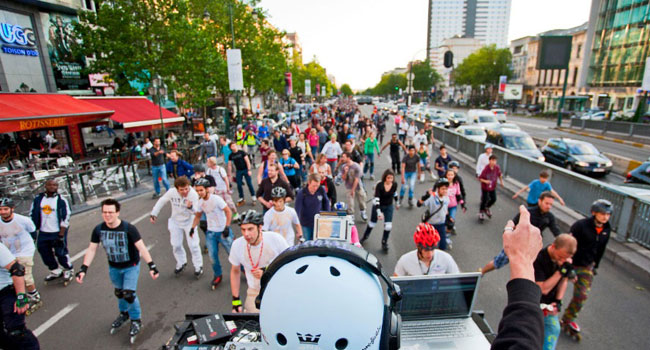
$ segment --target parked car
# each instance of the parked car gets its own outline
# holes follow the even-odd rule
[[[646,161],[636,168],[627,173],[626,180],[625,178],[625,183],[631,183],[650,184],[650,161]]]
[[[483,128],[479,126],[471,125],[463,125],[458,127],[454,130],[466,138],[476,141],[485,142],[487,137],[487,134]]]
[[[532,114],[539,113],[542,111],[542,106],[538,104],[528,104],[526,108],[527,111]]]
[[[504,109],[496,108],[498,109],[491,109],[490,112],[494,113],[495,116],[500,123],[506,123],[507,111]]]
[[[494,128],[486,130],[487,134],[486,142],[489,142],[520,154],[530,158],[536,159],[540,161],[544,161],[544,155],[540,152],[531,136],[525,132],[520,130]]]
[[[448,112],[446,116],[449,120],[451,123],[453,127],[459,127],[459,126],[467,123],[468,119],[465,113],[457,112]]]
[[[571,170],[589,175],[599,175],[603,176],[611,172],[613,163],[595,147],[591,143],[583,141],[566,138],[550,138],[542,149],[542,152],[546,158],[547,162],[561,166]]]
[[[445,117],[439,114],[435,113],[429,113],[431,112],[424,114],[424,120],[422,121],[429,121],[432,125],[444,128],[449,128],[451,124],[449,120]]]
[[[599,112],[586,114],[580,117],[581,120],[605,120],[607,117],[608,112],[604,111]]]

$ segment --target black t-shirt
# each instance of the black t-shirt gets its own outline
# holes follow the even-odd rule
[[[248,156],[246,152],[242,150],[238,151],[230,154],[229,159],[231,161],[234,163],[236,170],[247,170],[247,167],[245,159]]]
[[[204,175],[204,176],[200,178],[204,178],[209,181],[210,184],[209,187],[216,187],[216,182],[213,176],[209,175]],[[198,179],[194,177],[192,177],[191,180],[191,184],[193,187]]]
[[[535,279],[536,282],[542,282],[548,280],[560,267],[554,262],[552,260],[548,252],[548,246],[540,251],[534,263]],[[550,304],[556,300],[557,289],[559,281],[548,294],[542,294],[541,299],[541,303]]]
[[[165,163],[165,156],[166,156],[163,148],[157,149],[155,147],[151,147],[148,151],[150,153],[152,166],[157,166],[164,165]],[[164,151],[156,156],[155,153],[160,151]]]
[[[278,177],[274,184],[271,179],[267,177],[268,178],[263,179],[258,188],[256,193],[256,197],[262,197],[264,200],[269,201],[271,200],[271,190],[275,187],[282,187],[286,190],[287,196],[293,199],[296,197],[291,186],[282,179]]]
[[[379,206],[386,206],[391,205],[395,194],[397,190],[397,185],[394,181],[388,193],[385,189],[384,183],[380,181],[376,184],[375,193],[375,197],[379,198],[380,202]]]
[[[298,164],[302,164],[302,150],[300,147],[296,146],[294,147],[290,147],[289,149],[290,155]]]
[[[116,268],[125,268],[134,266],[140,261],[139,252],[134,244],[142,239],[136,227],[122,220],[119,226],[115,228],[110,228],[104,223],[97,225],[92,232],[91,239],[91,243],[101,243],[105,250],[107,255],[109,266]]]
[[[405,154],[401,162],[405,164],[405,168],[404,172],[409,173],[418,171],[417,170],[417,164],[419,163],[419,159],[420,159],[417,155],[413,155],[412,157],[408,154],[409,153]]]

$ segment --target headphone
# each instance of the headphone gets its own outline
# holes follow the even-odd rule
[[[383,270],[381,264],[377,258],[365,250],[345,242],[330,240],[312,240],[288,248],[275,258],[265,271],[261,278],[261,288],[254,305],[259,309],[267,285],[277,271],[285,265],[293,261],[306,256],[329,256],[342,259],[362,269],[370,271],[386,283],[389,300],[389,305],[384,305],[382,328],[379,349],[384,350],[397,350],[400,346],[400,329],[401,317],[395,310],[395,305],[402,297],[399,286],[394,283]]]

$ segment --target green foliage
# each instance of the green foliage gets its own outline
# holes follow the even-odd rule
[[[354,94],[349,84],[343,84],[342,86],[341,84],[340,90],[341,94],[345,95],[346,96],[350,96],[354,95]]]
[[[395,89],[396,85],[398,89],[406,89],[407,80],[406,75],[402,74],[386,74],[388,75],[383,75],[379,83],[374,87],[364,92],[364,94],[368,93],[370,95],[390,95],[399,93]]]
[[[326,91],[328,95],[332,95],[336,91],[336,87],[328,78],[325,68],[320,65],[315,57],[314,57],[312,61],[304,65],[302,65],[297,62],[293,62],[290,67],[290,71],[292,72],[293,86],[294,94],[304,95],[305,89],[305,80],[311,80],[311,95],[314,96],[316,92],[316,85],[320,83],[321,89],[325,86],[327,90]]]
[[[455,85],[469,85],[476,90],[480,85],[491,86],[497,86],[500,75],[512,76],[512,72],[509,67],[512,60],[512,56],[510,50],[506,48],[498,50],[494,44],[480,49],[463,60],[454,71]]]
[[[429,60],[427,60],[414,64],[411,68],[413,75],[414,73],[413,88],[414,90],[423,91],[429,91],[432,87],[436,85],[443,80],[439,73],[432,67]]]

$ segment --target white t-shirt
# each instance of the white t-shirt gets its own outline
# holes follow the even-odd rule
[[[250,255],[247,247],[249,246],[244,237],[240,237],[235,240],[232,245],[229,257],[229,262],[234,266],[242,266],[244,267],[248,288],[260,291],[260,280],[255,278],[252,273],[253,263],[257,264],[257,268],[267,267],[279,254],[289,247],[286,241],[280,234],[274,232],[262,231],[262,240],[257,246],[250,246]],[[263,250],[260,256],[260,251],[263,245]]]
[[[216,185],[215,190],[218,191],[226,191],[227,189],[226,183],[224,179],[228,178],[227,177],[227,174],[224,168],[220,167],[221,166],[216,166],[215,170],[207,166],[206,173],[206,174],[211,176],[214,178]]]
[[[299,225],[299,219],[294,208],[285,205],[285,209],[281,212],[276,211],[274,207],[273,207],[266,212],[264,216],[264,221],[263,230],[276,232],[283,236],[290,247],[294,245],[295,236],[294,225]]]
[[[325,155],[327,159],[336,159],[340,155],[343,153],[339,143],[337,142],[327,141],[329,142],[326,142],[321,151],[321,153],[325,154]]]
[[[413,125],[409,125],[408,129],[407,130],[407,137],[411,137],[411,138],[415,136],[418,131],[418,130],[417,126]]]
[[[481,176],[480,175],[484,169],[489,163],[489,157],[486,153],[482,153],[478,158],[476,168],[476,172],[477,176]]]
[[[8,248],[3,245],[0,245],[0,266],[4,267],[11,263],[15,258],[11,253]],[[0,267],[0,289],[3,289],[8,286],[13,284],[13,279],[12,279],[8,270]]]
[[[403,119],[402,119],[399,125],[399,127],[398,134],[402,135],[406,133],[406,132],[409,127],[409,125],[407,121],[405,120],[407,118],[405,118]]]
[[[194,189],[190,187],[189,193],[186,197],[182,197],[178,192],[176,188],[170,188],[156,203],[151,213],[152,216],[157,216],[162,208],[167,202],[171,202],[172,212],[170,218],[179,225],[184,226],[191,224],[194,217],[194,210],[187,207],[188,200],[192,202],[192,207],[197,206],[199,198],[198,195]]]
[[[413,141],[415,146],[419,146],[417,145],[422,144],[428,145],[427,136],[426,134],[419,134],[419,133],[414,136]]]
[[[0,221],[0,240],[10,251],[15,257],[33,257],[35,250],[35,246],[30,233],[36,230],[35,226],[31,220],[25,216],[14,213],[13,219],[9,222]]]
[[[197,209],[197,211],[205,213],[207,221],[207,226],[209,231],[217,232],[221,232],[225,229],[227,219],[224,210],[227,205],[223,199],[217,195],[211,194],[207,200],[199,199]]]
[[[459,273],[459,269],[452,256],[446,252],[438,249],[434,250],[434,257],[429,267],[423,262],[418,259],[417,250],[411,251],[401,256],[396,265],[395,270],[395,274],[399,276],[439,275],[440,274],[452,274]]]

